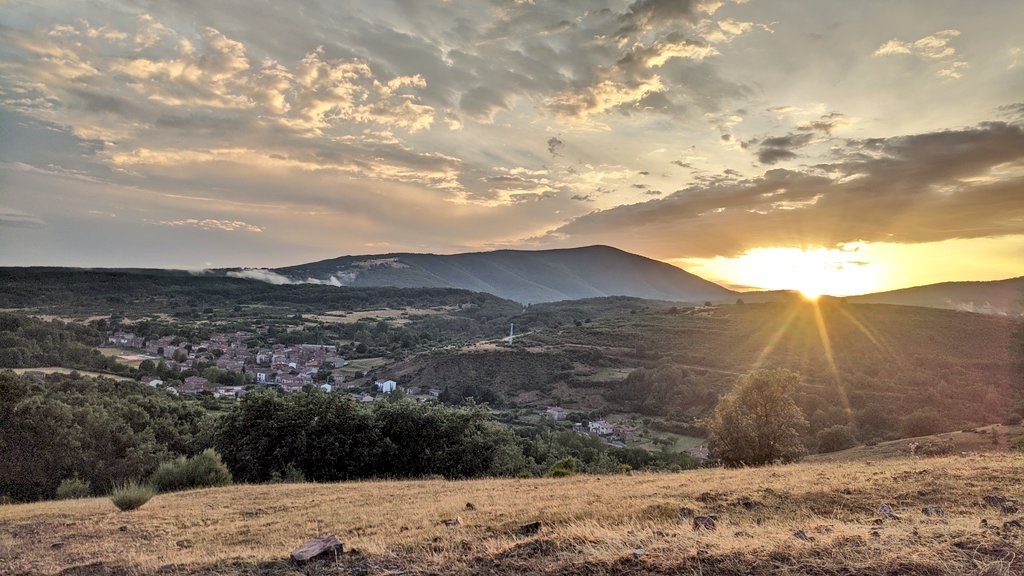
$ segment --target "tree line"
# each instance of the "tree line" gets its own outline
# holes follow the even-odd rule
[[[470,403],[458,408],[418,403],[400,396],[366,406],[343,394],[327,394],[315,389],[287,395],[271,390],[252,392],[223,415],[212,416],[198,400],[172,396],[142,384],[70,374],[50,374],[41,382],[0,370],[0,480],[0,500],[25,501],[51,498],[72,485],[85,494],[99,495],[132,481],[145,481],[162,465],[215,448],[236,481],[267,482],[301,479],[319,481],[437,476],[454,479],[487,476],[540,476],[548,473],[557,463],[572,460],[574,472],[610,473],[634,469],[675,470],[697,466],[697,461],[682,454],[650,454],[640,449],[612,448],[596,437],[556,428],[552,424],[516,429],[495,420],[487,407]]]

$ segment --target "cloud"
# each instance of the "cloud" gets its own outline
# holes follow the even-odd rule
[[[737,179],[718,178],[677,191],[661,199],[621,206],[581,216],[552,232],[564,241],[585,242],[631,238],[633,243],[653,253],[667,253],[672,248],[697,256],[736,255],[756,246],[831,245],[858,241],[910,243],[1023,234],[1024,230],[1024,126],[990,121],[974,127],[887,138],[847,140],[837,153],[836,161],[800,170],[772,169],[755,178]]]
[[[807,131],[815,131],[830,135],[836,130],[847,127],[852,123],[851,119],[847,116],[838,112],[832,112],[822,116],[816,120],[810,120],[800,123],[797,127],[798,130]]]
[[[793,150],[802,148],[810,144],[813,140],[814,136],[808,133],[801,133],[797,134],[791,133],[784,136],[770,137],[760,141],[760,145],[757,155],[759,161],[763,164],[775,164],[781,161],[793,159],[798,156]]]
[[[549,153],[554,157],[561,156],[561,150],[564,149],[565,144],[561,139],[556,136],[553,136],[547,140],[547,148]]]
[[[261,227],[241,221],[237,221],[210,219],[198,219],[190,218],[188,219],[169,221],[160,221],[156,224],[167,226],[179,226],[194,227],[209,230],[219,230],[231,232],[240,230],[249,232],[260,233],[264,231]]]
[[[245,269],[240,271],[231,271],[227,272],[227,276],[237,278],[261,281],[271,284],[278,285],[286,285],[297,283],[285,276],[267,269]]]
[[[0,208],[0,227],[31,229],[40,229],[45,227],[46,223],[41,219],[31,214],[23,213]]]
[[[950,29],[937,32],[912,42],[908,42],[895,39],[888,40],[876,50],[873,55],[879,57],[906,55],[912,55],[924,60],[939,62],[940,67],[936,72],[937,76],[954,79],[960,79],[969,64],[961,58],[956,50],[951,44],[953,40],[960,36],[960,30]]]
[[[617,33],[618,38],[622,38],[670,25],[681,23],[696,24],[702,16],[713,14],[722,3],[717,0],[637,0],[628,6],[628,11],[619,17],[621,26]]]

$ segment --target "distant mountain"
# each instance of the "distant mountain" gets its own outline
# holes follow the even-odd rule
[[[606,246],[591,246],[579,248],[532,251],[508,250],[448,255],[402,253],[360,256],[349,256],[272,270],[244,270],[226,271],[232,276],[260,279],[276,283],[309,282],[358,287],[390,286],[404,288],[418,287],[459,288],[488,293],[523,303],[535,303],[608,296],[622,296],[688,302],[711,300],[718,302],[735,300],[737,293],[668,264]]]
[[[947,282],[846,298],[847,302],[860,303],[889,304],[940,308],[991,314],[1017,316],[1024,315],[1024,277],[996,281]]]

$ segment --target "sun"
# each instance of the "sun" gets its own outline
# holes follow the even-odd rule
[[[802,297],[807,300],[812,302],[817,300],[823,295],[815,289],[809,288],[800,288],[799,291]]]
[[[751,289],[798,291],[807,300],[815,300],[823,296],[844,296],[874,292],[885,285],[882,266],[869,262],[859,243],[828,247],[817,246],[803,247],[767,247],[751,249],[737,257],[727,258],[719,257],[702,261],[696,269],[690,268],[693,272],[715,278],[728,278],[730,284]]]

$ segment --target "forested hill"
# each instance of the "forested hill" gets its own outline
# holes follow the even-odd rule
[[[441,287],[457,288],[489,293],[522,303],[534,303],[608,296],[629,296],[641,298],[694,302],[735,300],[736,293],[669,264],[606,246],[592,246],[579,248],[533,251],[503,250],[487,252],[446,255],[400,253],[368,256],[349,256],[278,269],[271,272],[295,282],[315,281],[348,286]]]
[[[847,300],[854,303],[869,303],[917,306],[1013,316],[1024,316],[1024,276],[1005,280],[970,282],[947,282],[852,297]]]

